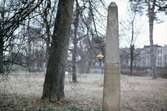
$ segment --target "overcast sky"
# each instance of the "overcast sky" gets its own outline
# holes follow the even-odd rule
[[[149,43],[148,22],[148,17],[144,16],[143,16],[139,18],[138,17],[137,23],[138,31],[139,29],[140,33],[136,38],[136,42],[135,43],[136,47],[143,47],[144,45],[148,45]],[[167,15],[163,15],[163,13],[160,17],[160,18],[165,21],[164,22],[157,24],[159,23],[155,23],[154,32],[154,43],[156,44],[163,45],[167,45]],[[125,20],[123,19],[126,18],[127,14],[127,4],[128,0],[105,0],[106,3],[105,3],[107,7],[112,1],[115,1],[116,2],[118,6],[119,16],[119,21]],[[127,47],[129,46],[128,42],[129,40],[127,39],[130,39],[126,36],[127,37],[120,37],[120,47]]]

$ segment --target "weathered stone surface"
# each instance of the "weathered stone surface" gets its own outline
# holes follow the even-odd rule
[[[103,94],[104,96],[103,101],[104,99],[103,107],[104,111],[119,111],[120,103],[120,77],[119,64],[105,64],[105,70],[104,74],[105,72],[104,79],[104,89]]]
[[[121,62],[119,60],[119,45],[118,30],[118,13],[117,9],[118,11],[116,4],[112,2],[109,6],[108,11],[107,25],[106,40],[106,48],[105,46],[106,50],[106,54],[105,52],[106,56],[104,57],[106,57],[106,61],[104,62],[109,63],[117,63]]]
[[[119,47],[118,29],[118,11],[117,6],[116,4],[112,2],[109,6],[108,11],[107,26],[106,39],[105,56],[105,61],[104,82],[103,99],[103,111],[120,111],[120,64]]]

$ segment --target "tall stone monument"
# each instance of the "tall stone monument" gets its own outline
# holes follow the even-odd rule
[[[118,10],[117,5],[113,2],[109,5],[108,10],[107,27],[106,37],[105,56],[105,64],[104,77],[104,81],[103,98],[103,111],[120,111],[120,60],[119,49],[119,45],[118,22]]]

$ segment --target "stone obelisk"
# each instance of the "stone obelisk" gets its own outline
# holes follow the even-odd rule
[[[103,111],[120,111],[120,63],[119,46],[119,37],[118,16],[118,10],[117,5],[113,2],[109,5],[108,10],[107,25],[106,40],[105,45],[105,64],[104,77],[104,81],[103,98]]]

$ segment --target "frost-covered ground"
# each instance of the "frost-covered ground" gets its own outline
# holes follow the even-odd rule
[[[159,79],[153,80],[150,78],[152,77],[137,77],[125,76],[121,76],[121,111],[167,111],[167,79],[157,78]],[[103,80],[103,75],[99,74],[81,74],[79,75],[78,76],[78,83],[73,83],[72,84],[70,75],[66,75],[65,88],[66,100],[72,105],[76,105],[86,107],[101,107],[102,100]],[[39,100],[41,96],[42,92],[42,88],[44,79],[44,74],[34,73],[28,74],[16,73],[18,74],[13,74],[8,77],[8,81],[2,82],[0,82],[0,92],[1,94],[18,95],[21,97],[29,98],[30,101]]]

